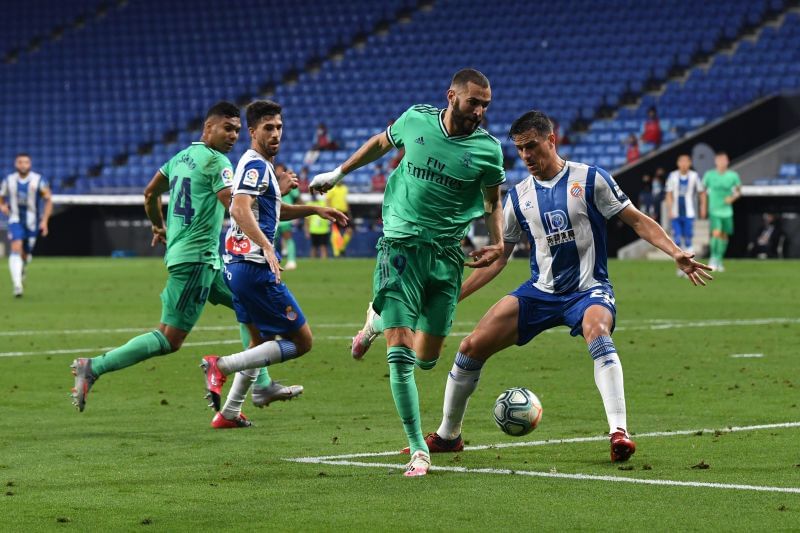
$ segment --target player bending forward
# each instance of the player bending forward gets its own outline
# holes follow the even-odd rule
[[[572,336],[583,335],[594,363],[595,381],[603,401],[609,425],[612,461],[626,461],[635,451],[635,444],[628,436],[622,369],[611,335],[614,329],[616,309],[606,264],[606,219],[616,215],[635,230],[639,236],[671,256],[694,285],[705,285],[704,279],[713,279],[706,271],[709,267],[693,260],[693,254],[682,250],[671,240],[659,225],[636,208],[606,171],[598,167],[562,160],[556,152],[552,122],[543,112],[529,111],[511,125],[510,136],[531,175],[508,192],[504,207],[504,255],[493,265],[475,272],[462,285],[461,300],[489,283],[504,268],[523,232],[531,243],[531,279],[495,304],[461,343],[446,384],[442,423],[437,431],[425,437],[431,452],[452,452],[463,450],[461,427],[468,399],[476,388],[483,365],[492,355],[514,344],[525,345],[543,331],[561,325],[570,326]]]
[[[312,335],[303,313],[291,292],[281,280],[278,254],[273,245],[281,220],[290,220],[316,214],[331,221],[347,224],[347,218],[335,209],[310,205],[281,204],[281,196],[298,185],[293,173],[284,173],[280,184],[273,165],[279,149],[283,128],[280,105],[271,101],[255,101],[247,107],[246,115],[252,146],[240,159],[234,177],[230,212],[233,223],[225,238],[225,279],[233,294],[233,305],[239,322],[247,325],[251,334],[251,349],[223,357],[205,356],[201,364],[206,376],[206,387],[214,408],[218,411],[211,424],[216,427],[246,427],[251,424],[241,412],[241,405],[260,368],[299,357],[312,349]],[[220,412],[221,389],[228,374],[238,372],[224,406]],[[279,334],[282,340],[274,340]]]

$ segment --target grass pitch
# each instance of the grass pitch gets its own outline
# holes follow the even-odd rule
[[[77,413],[67,397],[72,381],[68,366],[74,357],[95,355],[157,325],[165,269],[158,260],[37,259],[30,270],[24,299],[12,300],[6,274],[0,275],[0,428],[0,529],[23,531],[55,529],[96,530],[484,530],[514,529],[787,530],[800,528],[800,493],[774,489],[800,489],[800,428],[796,426],[729,432],[728,427],[800,422],[800,376],[797,349],[800,344],[800,271],[798,263],[733,261],[707,288],[694,288],[666,262],[610,262],[619,313],[615,340],[624,368],[630,430],[640,434],[673,431],[684,434],[635,437],[639,450],[623,468],[609,463],[607,441],[553,442],[601,435],[608,429],[585,344],[562,328],[543,334],[525,347],[508,349],[488,362],[467,413],[463,435],[472,447],[549,440],[537,446],[483,448],[434,457],[434,465],[448,467],[419,480],[400,476],[400,454],[334,459],[360,465],[319,462],[315,457],[399,450],[406,441],[391,399],[382,339],[360,363],[349,357],[349,338],[360,327],[370,295],[372,261],[300,261],[298,270],[284,274],[316,334],[313,352],[270,370],[281,382],[304,384],[306,391],[302,398],[257,410],[247,403],[244,410],[257,425],[245,430],[215,431],[208,428],[212,413],[205,406],[202,375],[197,366],[202,354],[236,352],[238,333],[231,310],[210,306],[180,352],[101,377],[91,392],[85,413]],[[514,261],[498,279],[462,304],[437,368],[418,374],[424,431],[434,431],[439,423],[445,379],[459,341],[492,303],[528,277],[526,261]],[[518,440],[504,435],[494,425],[490,414],[495,396],[510,386],[530,387],[544,403],[544,420],[537,431]],[[618,482],[617,478],[655,481],[658,485]],[[310,463],[287,462],[293,458],[312,458]]]

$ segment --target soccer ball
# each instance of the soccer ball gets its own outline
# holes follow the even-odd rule
[[[528,389],[520,387],[514,387],[503,392],[496,400],[493,412],[495,423],[505,433],[512,436],[523,436],[534,430],[542,419],[542,404],[536,395]]]

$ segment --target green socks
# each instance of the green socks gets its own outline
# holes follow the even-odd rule
[[[157,355],[164,355],[172,352],[172,348],[164,335],[158,330],[154,330],[131,339],[124,345],[99,356],[92,358],[92,371],[96,378],[105,373],[128,367]]]
[[[424,439],[421,428],[421,419],[419,411],[419,398],[414,376],[416,355],[412,349],[401,346],[389,347],[387,355],[389,366],[390,384],[396,407],[402,421],[409,443],[411,455],[418,450],[429,451]]]
[[[710,242],[710,259],[715,260],[718,262],[721,262],[725,255],[728,245],[728,239],[722,239],[715,237],[711,237]]]
[[[287,254],[287,262],[296,262],[296,247],[295,242],[293,238],[288,238],[285,243],[285,246]]]

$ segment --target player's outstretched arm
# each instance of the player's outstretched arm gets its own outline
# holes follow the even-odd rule
[[[687,276],[694,285],[706,285],[705,280],[714,279],[707,271],[712,270],[709,266],[694,260],[694,254],[680,249],[665,232],[663,228],[652,219],[639,211],[634,205],[629,205],[617,214],[622,221],[632,227],[639,236],[674,259],[677,265]]]
[[[336,209],[328,207],[302,204],[299,205],[282,203],[281,208],[280,220],[282,221],[308,217],[315,214],[325,219],[338,224],[346,226],[349,222],[348,216]]]
[[[161,202],[161,195],[169,190],[169,182],[167,177],[158,170],[155,174],[145,189],[144,194],[145,199],[144,204],[146,215],[151,222],[152,228],[153,238],[150,246],[154,246],[158,243],[166,244],[166,230],[163,217]]]
[[[276,279],[276,284],[280,284],[280,275],[281,269],[273,245],[262,231],[253,213],[252,206],[257,199],[256,197],[248,194],[235,194],[231,203],[230,212],[231,215],[239,227],[251,241],[261,247],[265,258]]]
[[[315,175],[309,186],[310,190],[314,190],[325,193],[329,190],[345,177],[345,175],[358,169],[380,158],[391,150],[392,146],[387,136],[386,132],[381,132],[368,140],[341,165],[332,171]]]
[[[463,300],[487,284],[497,276],[505,268],[517,243],[509,242],[502,243],[503,248],[503,252],[497,260],[487,267],[475,270],[462,284],[459,302]]]

